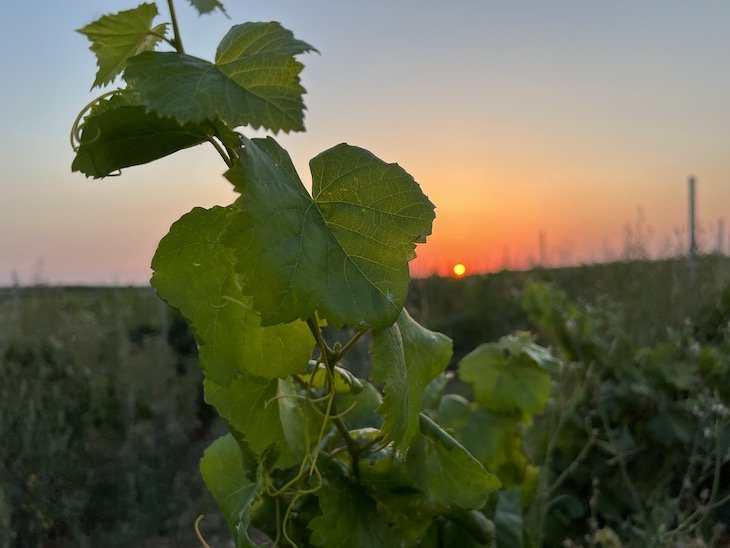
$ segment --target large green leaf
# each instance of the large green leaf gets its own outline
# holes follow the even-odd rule
[[[522,417],[519,412],[505,413],[492,412],[479,406],[473,411],[467,401],[459,396],[450,395],[443,398],[437,412],[437,422],[459,441],[480,462],[489,470],[497,475],[505,487],[521,483],[525,475],[528,462],[522,442],[520,427],[522,423]]]
[[[443,513],[453,506],[468,509],[479,509],[485,504],[490,494],[501,486],[497,477],[488,471],[457,441],[426,415],[421,412],[420,419],[420,433],[415,436],[405,462],[405,466],[413,482],[428,498],[435,511]]]
[[[118,95],[97,105],[84,120],[80,140],[72,166],[72,171],[78,171],[95,178],[105,177],[120,169],[153,161],[185,148],[191,147],[206,141],[212,132],[212,127],[205,128],[201,125],[191,124],[181,125],[169,118],[161,118],[154,114],[146,111],[144,107],[131,103]]]
[[[205,120],[220,119],[231,127],[249,125],[255,128],[264,127],[274,131],[303,131],[303,89],[298,78],[303,66],[293,56],[313,50],[312,46],[294,38],[293,34],[276,22],[265,23],[246,23],[234,26],[219,44],[214,64],[189,55],[172,52],[147,52],[131,58],[124,74],[128,84],[138,92],[147,107],[161,116],[173,117],[180,123],[199,123]]]
[[[144,3],[133,9],[123,11],[110,15],[106,15],[78,30],[78,32],[85,35],[92,43],[90,48],[95,54],[97,58],[98,69],[93,86],[103,86],[109,83],[125,69],[128,60],[141,52],[154,49],[157,43],[165,37],[166,25],[151,26],[153,20],[158,14],[156,5]]]
[[[268,327],[260,327],[260,318],[251,306],[251,299],[243,294],[233,268],[235,259],[232,251],[221,243],[221,235],[226,226],[231,208],[216,207],[209,209],[195,208],[171,226],[170,231],[161,241],[152,262],[154,272],[151,282],[160,296],[171,305],[177,308],[191,324],[198,339],[200,358],[207,378],[224,387],[241,372],[269,379],[304,372],[314,346],[312,335],[302,321]]]
[[[190,4],[198,11],[200,15],[208,14],[218,8],[222,13],[226,14],[223,4],[218,0],[189,0]]]
[[[342,475],[334,464],[330,463],[327,455],[321,455],[321,466],[326,473],[327,481],[317,493],[321,513],[308,524],[312,532],[311,543],[315,546],[323,546],[327,548],[337,548],[345,546],[368,548],[392,547],[397,548],[405,545],[393,520],[383,508],[379,508],[375,500],[363,489],[354,484]]]
[[[310,162],[313,179],[312,199],[298,177],[287,153],[272,139],[246,141],[239,165],[225,174],[242,195],[237,202],[240,212],[232,221],[225,241],[240,252],[236,268],[244,275],[246,290],[253,295],[255,308],[261,313],[263,326],[310,317],[316,311],[332,325],[341,326],[384,328],[396,321],[405,302],[409,283],[408,261],[414,257],[415,244],[430,234],[435,209],[412,178],[398,164],[387,164],[364,149],[342,144],[323,152]]]
[[[384,383],[384,400],[378,411],[385,416],[383,430],[384,442],[393,441],[397,447],[407,448],[419,425],[419,414],[423,406],[423,396],[425,387],[445,369],[449,362],[452,352],[452,341],[445,335],[428,330],[411,318],[404,308],[395,324],[375,333],[371,352],[373,359],[372,379],[376,382]]]
[[[459,365],[459,375],[465,381],[472,384],[475,392],[475,401],[489,410],[500,412],[519,410],[526,416],[541,411],[547,402],[550,393],[551,381],[546,368],[551,362],[543,358],[543,354],[536,351],[530,338],[509,336],[503,338],[497,343],[482,344],[462,359]]]
[[[204,480],[215,500],[228,525],[237,548],[246,548],[254,546],[248,535],[248,528],[250,521],[252,508],[262,487],[259,482],[250,478],[257,476],[255,462],[245,462],[242,456],[241,449],[232,435],[228,434],[214,441],[205,451],[200,463],[200,469]]]

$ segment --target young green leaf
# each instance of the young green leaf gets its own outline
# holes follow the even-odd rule
[[[311,317],[315,311],[332,325],[383,328],[397,320],[406,298],[409,280],[408,261],[414,257],[415,242],[423,240],[430,233],[434,207],[410,175],[396,164],[387,164],[364,149],[342,144],[323,152],[310,162],[313,179],[313,199],[298,177],[287,153],[272,138],[245,141],[239,164],[225,174],[242,195],[236,202],[240,212],[233,217],[225,240],[239,251],[236,269],[244,275],[245,289],[253,295],[255,308],[261,313],[263,326]]]
[[[240,447],[232,435],[227,434],[214,441],[205,451],[200,463],[200,469],[204,480],[215,500],[228,525],[237,548],[246,548],[254,546],[249,537],[247,532],[251,516],[252,507],[263,487],[250,478],[256,476],[256,463],[244,462]]]
[[[181,125],[169,118],[161,118],[137,104],[131,103],[119,95],[115,95],[111,99],[103,101],[91,111],[84,121],[77,150],[72,166],[72,171],[79,171],[88,176],[96,178],[103,178],[123,168],[150,162],[186,148],[197,145],[207,140],[213,128],[195,124]]]
[[[312,46],[295,38],[291,32],[275,22],[265,23],[246,23],[234,26],[219,44],[214,64],[189,55],[172,52],[147,52],[130,59],[124,76],[130,87],[137,91],[148,108],[161,116],[173,117],[180,123],[199,123],[205,120],[220,119],[231,127],[248,125],[254,128],[264,127],[273,131],[300,131],[304,129],[303,120],[304,103],[302,97],[305,90],[300,84],[299,75],[303,67],[293,56],[315,50]]]
[[[384,400],[378,411],[384,415],[383,435],[386,443],[392,440],[398,448],[407,448],[419,425],[419,414],[422,409],[424,388],[445,369],[449,362],[452,352],[452,341],[445,335],[427,330],[410,317],[406,309],[402,310],[396,323],[382,330],[375,332],[371,352],[373,360],[372,381],[384,383]]]
[[[302,321],[262,328],[258,314],[251,308],[251,299],[242,294],[233,266],[235,261],[234,253],[221,243],[221,235],[226,228],[231,208],[215,207],[210,209],[195,208],[171,226],[170,231],[161,241],[152,262],[152,285],[164,300],[181,311],[191,324],[198,341],[201,362],[207,378],[221,385],[227,385],[241,372],[269,379],[304,372],[314,346],[313,337]]]
[[[550,377],[545,368],[549,362],[542,359],[542,353],[536,353],[531,341],[523,337],[504,337],[497,343],[482,344],[462,359],[459,365],[459,374],[463,380],[472,384],[475,392],[475,400],[487,409],[498,412],[519,410],[526,415],[541,411],[547,402],[550,393],[551,383]]]
[[[125,68],[128,60],[132,57],[144,51],[153,50],[158,42],[165,38],[166,27],[165,23],[152,28],[152,20],[159,14],[155,4],[144,3],[133,9],[123,11],[110,15],[106,15],[78,30],[78,32],[85,35],[92,43],[90,47],[97,57],[98,70],[92,87],[103,86],[113,81]]]
[[[197,9],[200,15],[208,14],[216,9],[218,9],[223,13],[227,15],[224,7],[222,3],[218,0],[189,0],[190,4],[196,9]]]

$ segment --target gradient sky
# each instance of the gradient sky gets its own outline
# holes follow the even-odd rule
[[[200,17],[183,1],[176,2],[187,53],[210,59],[229,25],[248,20],[278,20],[322,52],[303,56],[307,132],[276,137],[291,153],[304,181],[309,181],[308,159],[341,141],[367,148],[386,161],[399,163],[414,176],[438,209],[433,235],[412,264],[413,273],[446,272],[454,262],[464,262],[471,271],[527,266],[538,257],[538,234],[544,230],[549,263],[599,260],[622,252],[624,226],[636,221],[639,207],[650,227],[653,254],[678,250],[686,227],[686,178],[693,173],[698,179],[698,213],[704,249],[715,248],[719,218],[730,219],[730,1],[553,1],[483,0],[436,2],[421,0],[350,2],[327,0],[227,0],[229,20],[220,15]],[[13,271],[24,284],[39,278],[52,283],[147,283],[154,247],[173,221],[196,205],[228,204],[236,197],[220,174],[225,167],[210,146],[184,151],[152,165],[128,168],[121,177],[92,181],[69,171],[73,155],[67,135],[77,112],[99,92],[89,90],[96,67],[86,39],[74,30],[106,13],[134,7],[136,2],[92,0],[61,2],[15,2],[0,19],[0,52],[3,70],[0,91],[0,285],[11,283]],[[163,1],[157,23],[168,19]]]

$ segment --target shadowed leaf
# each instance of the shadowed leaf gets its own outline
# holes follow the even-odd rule
[[[215,500],[228,525],[237,548],[249,548],[254,546],[247,533],[253,505],[262,487],[258,482],[251,479],[256,476],[256,469],[255,462],[244,462],[240,447],[232,435],[228,434],[214,441],[205,451],[200,463],[200,469],[204,480]]]
[[[428,330],[414,321],[404,308],[395,324],[375,333],[371,351],[373,362],[372,380],[384,384],[384,400],[378,411],[385,416],[383,431],[385,442],[394,441],[399,448],[406,449],[418,428],[419,414],[423,407],[424,388],[445,369],[451,357],[453,343],[445,335]]]
[[[147,163],[166,156],[180,150],[197,145],[207,140],[212,131],[212,126],[206,129],[202,125],[190,124],[181,125],[169,118],[161,118],[154,114],[146,111],[144,107],[129,102],[119,96],[115,96],[94,107],[84,121],[79,143],[72,166],[72,171],[79,171],[88,176],[96,178],[103,178],[123,168]]]

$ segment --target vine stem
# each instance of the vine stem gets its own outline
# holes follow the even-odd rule
[[[570,397],[567,401],[567,409],[561,406],[561,410],[556,415],[551,437],[548,441],[545,458],[542,468],[549,471],[558,438],[570,416],[578,405],[578,399]],[[536,498],[540,497],[541,503],[537,512],[536,523],[537,546],[541,546],[543,541],[544,533],[544,528],[548,510],[551,505],[551,497],[555,487],[548,485],[548,477],[544,473],[540,475],[538,491]],[[589,363],[582,376],[583,382],[592,376],[593,364]],[[559,481],[563,481],[568,477],[566,476]],[[535,525],[534,518],[531,522]]]
[[[325,365],[331,380],[334,384],[334,376],[333,371],[335,363],[340,357],[334,350],[329,347],[324,339],[321,331],[318,322],[315,312],[315,315],[307,319],[307,325],[312,333],[317,345],[320,349],[321,355],[320,359]]]
[[[328,419],[332,421],[344,441],[352,461],[352,471],[355,478],[359,479],[359,466],[358,459],[363,449],[350,434],[346,425],[338,413],[334,385],[335,381],[334,374],[335,363],[352,348],[364,334],[366,330],[357,332],[341,349],[337,344],[334,350],[329,347],[324,340],[316,315],[307,320],[307,324],[314,337],[321,354],[321,358],[328,373],[328,382],[331,396],[327,401],[325,412],[324,427]],[[316,464],[316,459],[313,464]]]
[[[216,150],[222,158],[226,164],[229,169],[233,166],[233,162],[221,145],[211,136],[208,141]]]
[[[358,341],[368,330],[363,330],[358,332],[340,349],[340,356],[345,356]]]
[[[167,0],[168,7],[170,13],[174,36],[173,40],[173,44],[176,49],[179,53],[185,53],[182,43],[175,10],[173,4],[173,0]]]
[[[720,443],[717,441],[720,434],[719,422],[716,418],[714,426],[715,451],[714,460],[713,479],[710,493],[707,504],[699,507],[678,525],[673,532],[675,534],[687,532],[699,527],[713,510],[730,501],[730,496],[726,496],[719,500],[716,499],[720,485],[720,478],[722,462],[722,458],[720,452]],[[698,518],[700,519],[694,524],[691,523]]]
[[[548,489],[548,495],[552,496],[554,493],[571,474],[575,472],[590,450],[596,443],[596,436],[592,431],[588,440],[579,453],[566,469],[561,473]]]

